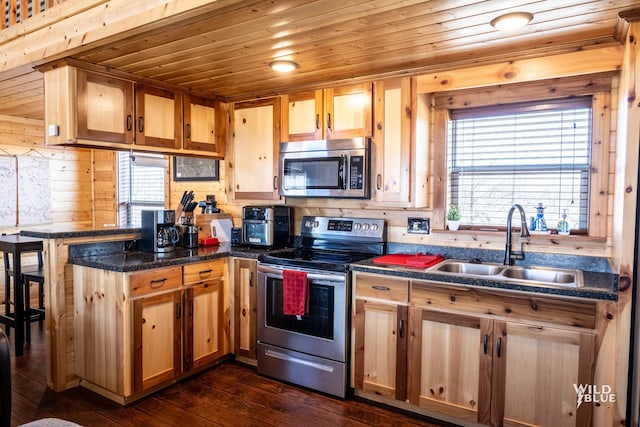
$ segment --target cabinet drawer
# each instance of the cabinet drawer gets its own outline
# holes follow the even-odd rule
[[[218,259],[206,262],[184,265],[184,276],[183,281],[185,285],[197,283],[211,280],[224,279],[224,273],[225,259]]]
[[[389,276],[363,274],[357,273],[355,277],[356,279],[356,298],[365,298],[367,297],[405,303],[408,303],[409,287],[409,281],[405,279],[394,278]]]
[[[133,297],[147,294],[155,292],[164,291],[181,287],[182,283],[182,268],[179,266],[176,267],[157,269],[142,272],[133,274],[130,277],[131,292]]]
[[[526,321],[544,322],[557,325],[572,326],[590,329],[594,329],[596,325],[597,307],[595,300],[582,300],[548,296],[544,294],[532,294],[488,288],[479,288],[460,286],[444,283],[414,280],[411,284],[411,301],[413,306],[427,308],[431,310],[446,311]]]

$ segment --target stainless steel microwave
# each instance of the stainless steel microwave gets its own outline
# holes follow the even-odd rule
[[[371,138],[353,138],[348,139],[324,140],[280,143],[279,159],[280,177],[279,194],[288,197],[366,198],[370,198],[370,162]]]

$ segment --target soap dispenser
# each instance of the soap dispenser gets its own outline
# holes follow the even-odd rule
[[[570,226],[567,217],[568,217],[567,210],[568,209],[564,209],[562,216],[562,219],[558,222],[557,226],[557,230],[559,235],[569,235],[570,233]]]
[[[537,209],[537,215],[534,221],[534,226],[532,231],[540,233],[549,233],[544,216],[544,208],[543,203],[539,203]]]

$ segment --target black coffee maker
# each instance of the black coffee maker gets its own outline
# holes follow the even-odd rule
[[[178,232],[175,226],[175,210],[141,210],[141,221],[142,227],[139,247],[141,251],[163,253],[172,252],[180,239]]]

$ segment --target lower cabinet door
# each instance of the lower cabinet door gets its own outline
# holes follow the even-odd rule
[[[134,392],[140,392],[173,379],[181,373],[181,347],[182,343],[181,330],[182,315],[181,298],[181,290],[140,298],[132,301],[134,340],[133,357],[134,367],[133,372]]]
[[[236,355],[255,360],[257,357],[256,347],[257,339],[257,311],[257,291],[255,282],[257,277],[257,261],[252,259],[234,259],[235,325],[234,350]]]
[[[372,392],[385,397],[398,400],[406,400],[406,364],[407,336],[407,306],[361,299],[356,299],[355,324],[355,371],[354,376],[355,388],[367,392]]]
[[[410,332],[408,365],[408,391],[410,403],[431,410],[471,422],[489,423],[490,416],[492,345],[491,347],[493,321],[472,316],[428,311],[420,308],[411,307],[410,312]]]
[[[184,344],[184,370],[193,369],[214,361],[222,356],[224,352],[224,314],[223,279],[203,283],[185,289],[185,308],[186,314]]]
[[[493,395],[494,409],[492,424],[504,426],[538,426],[561,427],[590,426],[594,403],[583,401],[579,406],[575,387],[593,385],[593,366],[595,358],[595,335],[591,333],[507,322],[496,322],[497,341],[494,351]]]

